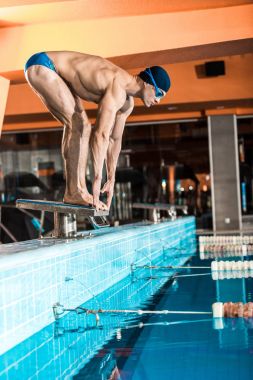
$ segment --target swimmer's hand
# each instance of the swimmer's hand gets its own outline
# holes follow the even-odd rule
[[[108,208],[109,211],[109,207],[110,208],[113,195],[114,185],[115,181],[113,180],[107,180],[107,182],[106,182],[101,190],[101,193],[106,193],[107,196],[106,205]]]

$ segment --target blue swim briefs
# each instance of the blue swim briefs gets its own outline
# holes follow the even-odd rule
[[[39,65],[44,66],[56,72],[56,69],[52,61],[45,52],[40,52],[31,56],[28,60],[25,65],[24,71],[26,72],[27,69],[31,66],[35,65]]]

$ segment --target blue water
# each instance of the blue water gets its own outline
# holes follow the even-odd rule
[[[47,380],[62,379],[88,379],[154,380],[173,379],[218,380],[227,377],[231,380],[237,379],[250,380],[253,374],[253,321],[241,319],[223,319],[224,328],[218,331],[214,327],[212,316],[208,314],[200,315],[156,315],[102,314],[98,326],[94,315],[70,313],[0,357],[0,379],[16,380],[37,379]],[[217,282],[212,280],[208,270],[182,270],[181,274],[192,274],[196,273],[207,274],[203,276],[171,278],[172,272],[167,270],[140,269],[100,296],[92,299],[86,307],[94,309],[102,308],[127,309],[203,311],[210,312],[212,303],[218,301],[246,302],[253,299],[253,279],[224,280]],[[210,265],[210,261],[199,261],[195,256],[190,263],[197,265]],[[160,265],[167,265],[163,260]],[[182,256],[177,262],[182,262]],[[144,304],[143,299],[147,300]]]
[[[146,318],[139,318],[133,321],[121,331],[121,339],[111,340],[90,363],[79,372],[73,379],[102,379],[103,370],[106,377],[106,367],[109,374],[113,367],[115,379],[128,380],[164,380],[192,379],[197,380],[222,379],[227,378],[231,380],[252,379],[253,373],[253,321],[240,318],[234,319],[223,319],[224,328],[220,330],[214,329],[214,322],[211,316],[157,315]],[[210,311],[211,304],[218,299],[224,301],[247,301],[252,299],[253,279],[224,280],[217,283],[211,280],[211,276],[200,276],[198,277],[182,277],[171,283],[167,283],[152,300],[156,310],[162,310],[169,309],[173,310]],[[191,263],[198,265],[204,264],[195,259]],[[205,261],[206,266],[211,263]]]
[[[148,319],[148,325],[141,329],[140,334],[133,345],[133,350],[122,366],[118,366],[122,379],[142,380],[149,379],[164,379],[176,380],[191,379],[220,380],[225,378],[232,379],[252,379],[253,373],[253,321],[240,318],[234,319],[224,319],[224,328],[220,330],[213,329],[213,320],[208,317],[189,316],[186,318],[179,316],[153,316]],[[217,285],[209,276],[182,278],[177,281],[179,287],[174,290],[170,287],[164,289],[163,296],[156,306],[158,310],[168,309],[181,310],[210,310],[210,305],[217,300],[217,289],[219,293],[219,299],[223,301],[247,301],[252,299],[253,284],[252,279],[231,280],[223,280]]]

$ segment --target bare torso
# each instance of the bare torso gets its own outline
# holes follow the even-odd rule
[[[115,80],[118,81],[122,88],[126,88],[131,81],[133,77],[125,71],[107,60],[100,57],[76,52],[66,51],[51,51],[46,53],[54,64],[58,73],[65,81],[68,85],[78,96],[84,100],[99,103],[101,99],[109,88],[110,88]]]

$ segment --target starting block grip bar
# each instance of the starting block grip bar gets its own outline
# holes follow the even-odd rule
[[[106,216],[110,213],[107,211],[100,211],[102,210],[97,211],[94,207],[79,205],[71,204],[60,202],[42,200],[18,199],[17,198],[16,205],[17,208],[21,208],[42,211],[55,212],[59,213],[68,214],[73,214],[85,216],[90,217],[101,216]]]

